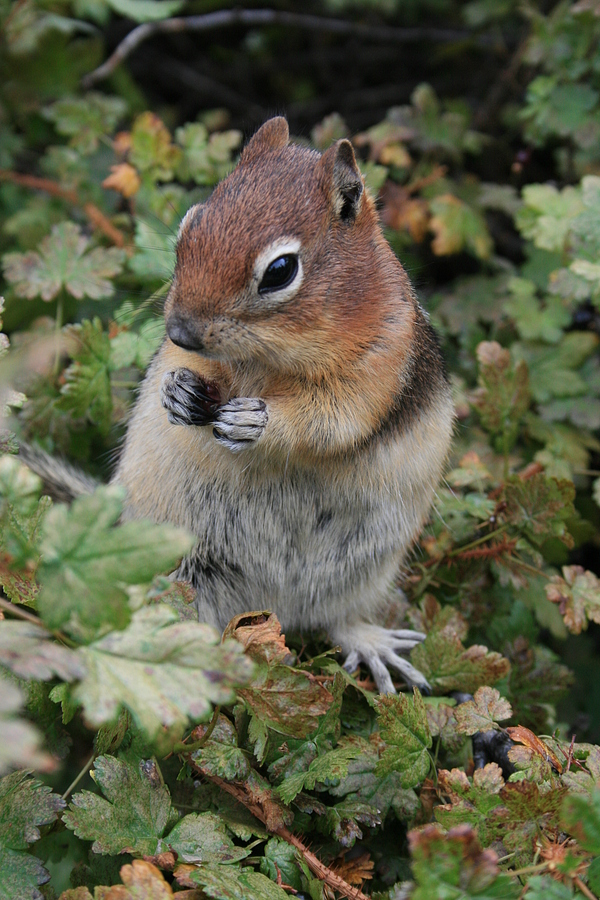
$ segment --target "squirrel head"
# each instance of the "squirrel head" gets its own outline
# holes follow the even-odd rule
[[[329,369],[345,350],[356,353],[356,346],[377,339],[385,297],[393,283],[395,296],[411,293],[406,275],[382,236],[372,199],[367,192],[349,140],[338,140],[324,154],[290,143],[286,119],[279,117],[268,120],[248,142],[234,171],[217,186],[207,201],[189,209],[180,226],[174,275],[165,308],[168,338],[180,347],[224,363],[254,362],[274,369],[315,373]]]

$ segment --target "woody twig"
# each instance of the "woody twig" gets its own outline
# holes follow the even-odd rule
[[[124,247],[126,242],[124,234],[114,226],[96,205],[90,202],[82,202],[74,189],[67,188],[49,179],[19,173],[9,170],[0,169],[0,181],[8,181],[35,190],[41,190],[51,195],[64,200],[72,205],[81,208],[93,226],[100,231],[114,244],[118,247]]]
[[[195,16],[171,18],[139,25],[128,34],[104,63],[81,80],[85,90],[109,76],[141,43],[158,34],[189,32],[201,32],[238,25],[253,27],[264,25],[278,25],[343,36],[352,36],[383,43],[406,44],[428,40],[447,42],[473,40],[472,34],[465,30],[430,27],[399,28],[367,25],[337,19],[271,9],[231,9]],[[490,38],[484,34],[475,38],[477,43],[490,44]]]
[[[234,783],[228,782],[216,776],[210,776],[203,772],[203,777],[215,784],[222,790],[226,791],[247,808],[272,833],[283,839],[297,850],[302,856],[311,872],[331,888],[350,900],[370,900],[363,892],[349,884],[319,860],[317,856],[296,836],[284,825],[273,826],[269,827],[265,813],[262,808],[247,792],[243,783]],[[191,765],[194,761],[190,760]]]

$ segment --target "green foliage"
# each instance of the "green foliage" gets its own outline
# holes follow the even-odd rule
[[[103,487],[66,507],[40,497],[41,483],[15,458],[16,436],[4,429],[0,462],[0,668],[0,897],[91,900],[92,896],[167,897],[194,887],[210,898],[280,900],[292,892],[320,900],[341,882],[379,898],[557,898],[600,894],[599,738],[596,684],[600,675],[593,630],[600,622],[599,540],[600,380],[598,318],[600,307],[600,19],[596,0],[541,5],[498,2],[328,0],[329,11],[357,20],[420,27],[427,77],[380,121],[369,121],[358,135],[334,112],[309,132],[318,149],[349,135],[393,248],[421,288],[441,336],[455,393],[458,423],[450,468],[403,580],[403,613],[427,638],[410,653],[434,693],[373,698],[368,682],[353,680],[321,646],[285,640],[272,616],[232,621],[222,644],[213,629],[195,621],[192,590],[165,577],[193,545],[193,537],[168,525],[120,521],[123,497],[115,487]],[[0,4],[3,56],[0,65],[0,252],[4,274],[0,347],[1,404],[13,410],[7,427],[107,481],[107,463],[121,442],[140,378],[165,335],[158,309],[173,271],[178,223],[232,168],[243,137],[226,110],[207,111],[189,122],[167,101],[154,110],[123,66],[95,91],[83,91],[79,79],[103,60],[105,31],[187,12],[180,0],[27,0]],[[482,732],[511,735],[511,776],[494,763],[472,770],[472,736]],[[249,31],[238,53],[266,79],[279,29]],[[587,685],[574,684],[567,662],[586,667]],[[571,742],[571,722],[588,718],[590,729]],[[431,14],[448,37],[430,44]],[[205,58],[233,60],[215,40]],[[464,101],[457,73],[475,86]],[[331,879],[325,891],[311,853]],[[475,695],[464,703],[448,695],[457,690]],[[39,771],[48,785],[15,768]]]

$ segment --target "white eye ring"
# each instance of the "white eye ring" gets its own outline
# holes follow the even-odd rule
[[[258,295],[259,288],[269,266],[279,258],[288,255],[294,255],[297,259],[297,271],[289,283],[281,288],[274,288],[260,295],[260,302],[263,307],[279,305],[287,301],[293,297],[301,286],[303,279],[303,269],[299,252],[301,245],[300,240],[293,238],[281,238],[269,245],[257,256],[253,269],[253,280],[255,289]]]

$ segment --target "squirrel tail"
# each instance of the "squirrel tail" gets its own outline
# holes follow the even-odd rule
[[[100,484],[95,479],[64,461],[51,456],[42,450],[22,442],[19,449],[19,458],[36,474],[42,479],[44,492],[57,502],[70,502],[80,496],[93,493]]]

